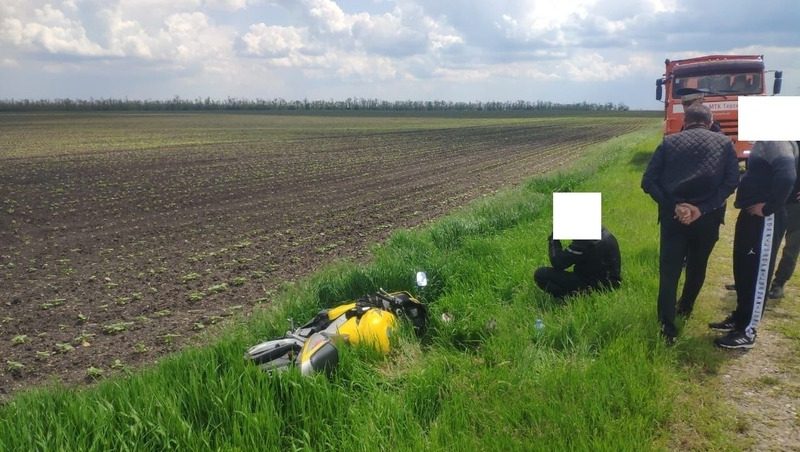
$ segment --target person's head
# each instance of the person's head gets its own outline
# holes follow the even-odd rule
[[[702,125],[707,128],[713,123],[713,118],[711,110],[708,107],[701,105],[691,105],[685,109],[684,116],[684,123],[686,127],[693,125]]]
[[[703,93],[693,93],[682,96],[681,99],[682,105],[686,108],[692,105],[702,105],[704,97]]]

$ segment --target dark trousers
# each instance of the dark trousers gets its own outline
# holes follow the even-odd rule
[[[686,265],[684,283],[681,296],[677,301],[679,313],[687,316],[691,313],[696,299],[704,282],[709,257],[718,239],[722,215],[716,211],[702,216],[690,225],[684,225],[672,218],[662,219],[660,243],[658,313],[664,335],[677,336],[677,329],[675,325],[677,288],[684,264]]]
[[[557,298],[563,298],[581,292],[592,290],[606,289],[609,290],[618,288],[621,282],[614,280],[598,280],[591,278],[585,278],[573,272],[564,270],[560,270],[550,267],[540,267],[534,273],[534,279],[539,288],[549,293]]]
[[[777,251],[783,236],[785,217],[785,211],[781,210],[765,217],[750,215],[743,209],[739,214],[736,222],[733,253],[733,267],[737,296],[737,307],[733,314],[737,331],[742,331],[749,337],[753,337],[761,319]]]
[[[582,290],[588,289],[591,286],[579,276],[572,272],[557,269],[550,267],[540,267],[534,273],[534,279],[537,285],[543,290],[558,298],[562,298],[576,293]]]
[[[793,203],[786,206],[786,214],[785,242],[781,257],[776,269],[774,279],[774,284],[783,286],[791,277],[795,269],[798,257],[800,253],[800,203]]]

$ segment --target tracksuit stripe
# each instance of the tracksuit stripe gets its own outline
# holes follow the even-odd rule
[[[749,323],[745,329],[745,333],[749,338],[753,338],[763,313],[764,303],[766,299],[770,261],[772,254],[773,241],[775,221],[775,214],[764,217],[764,222],[761,240],[761,246],[756,284],[754,292],[753,308],[751,318]]]

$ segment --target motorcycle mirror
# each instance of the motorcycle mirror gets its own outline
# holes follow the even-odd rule
[[[417,286],[421,288],[427,286],[428,282],[427,276],[425,272],[421,271],[420,271],[416,273],[416,282]]]

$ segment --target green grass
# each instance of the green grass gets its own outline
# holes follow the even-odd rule
[[[644,162],[657,143],[658,131],[650,128],[596,146],[569,172],[529,181],[525,186],[479,202],[424,229],[396,232],[384,245],[375,247],[370,264],[337,263],[298,285],[287,286],[275,307],[252,314],[240,327],[227,330],[212,345],[184,351],[134,375],[106,380],[89,389],[45,388],[21,394],[0,409],[0,450],[208,450],[635,450],[670,448],[678,446],[724,449],[728,446],[723,411],[708,394],[697,400],[686,395],[702,392],[691,382],[700,372],[681,360],[681,349],[667,349],[658,338],[655,305],[658,236],[655,205],[638,188]],[[420,295],[430,307],[431,328],[423,341],[416,340],[407,328],[400,333],[392,353],[385,359],[366,350],[345,349],[335,375],[306,378],[292,372],[268,376],[242,360],[245,347],[284,332],[287,318],[307,319],[319,309],[378,289],[411,290],[415,270],[427,270],[430,284]],[[616,292],[590,294],[559,303],[540,292],[530,278],[534,268],[546,262],[546,239],[551,227],[551,191],[603,191],[604,223],[618,236],[623,256],[623,286]],[[696,430],[687,443],[674,440],[673,434],[686,434],[689,424]],[[696,358],[703,363],[717,359],[712,352]],[[544,330],[532,328],[537,317],[544,320]],[[442,321],[445,312],[453,319]]]

